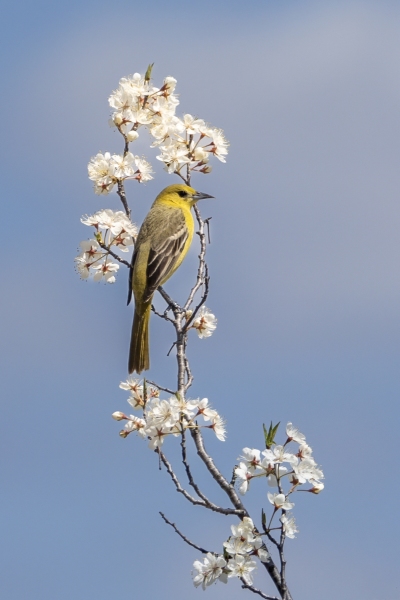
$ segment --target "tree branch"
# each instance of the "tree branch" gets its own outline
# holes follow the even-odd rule
[[[195,482],[192,475],[190,467],[187,461],[186,444],[186,437],[185,430],[183,430],[181,436],[182,461],[186,471],[187,476],[189,483],[193,488],[198,496],[204,501],[208,508],[217,512],[220,512],[220,508],[209,500],[203,493]],[[234,510],[231,514],[235,514]],[[227,510],[231,510],[233,509],[225,509]]]
[[[126,214],[129,219],[131,219],[131,210],[129,207],[126,197],[123,181],[119,180],[118,179],[117,188],[118,186],[117,192],[118,196],[119,196],[124,208]],[[125,149],[124,153],[125,155],[127,151],[127,147],[126,146]]]
[[[270,596],[265,594],[260,590],[256,588],[252,585],[247,584],[244,578],[240,578],[240,579],[242,583],[242,589],[247,589],[260,596],[266,600],[279,600],[278,598]]]
[[[226,515],[234,514],[236,515],[239,513],[233,509],[229,508],[225,508],[219,507],[211,503],[207,504],[204,500],[199,500],[190,495],[182,486],[173,470],[172,466],[164,454],[158,448],[156,451],[159,455],[162,462],[166,468],[175,486],[177,491],[183,495],[191,504],[195,505],[202,506],[216,512]]]
[[[175,392],[174,391],[169,389],[169,388],[162,387],[157,384],[154,382],[147,379],[146,378],[147,383],[148,383],[153,386],[160,390],[170,394],[175,396]]]
[[[99,246],[103,249],[107,251],[111,256],[122,264],[126,265],[130,270],[131,266],[129,262],[122,258],[110,249],[107,245],[102,242],[98,241]]]
[[[170,522],[161,511],[159,513],[164,521],[173,528],[178,535],[189,545],[204,554],[207,554],[209,551],[206,550],[197,545],[192,542],[185,536],[180,531],[175,524],[175,523]]]
[[[194,441],[198,455],[206,466],[208,470],[221,489],[227,494],[236,510],[238,511],[237,514],[241,515],[242,519],[245,516],[249,516],[247,511],[238,496],[235,489],[229,483],[215,465],[213,460],[205,450],[203,438],[199,429],[198,428],[189,430]]]

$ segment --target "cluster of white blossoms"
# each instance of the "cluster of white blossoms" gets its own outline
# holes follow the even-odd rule
[[[81,252],[75,259],[76,268],[82,278],[87,279],[92,273],[94,282],[103,280],[108,283],[115,283],[115,275],[119,268],[119,264],[111,261],[109,251],[112,247],[123,252],[128,252],[130,246],[132,246],[138,232],[136,225],[131,222],[124,212],[106,209],[97,212],[93,215],[87,215],[81,218],[81,222],[86,225],[94,227],[94,238],[80,242]]]
[[[196,329],[198,335],[200,339],[210,337],[215,330],[217,325],[217,319],[213,313],[212,313],[203,305],[199,310],[193,322],[190,326],[190,328]],[[187,320],[191,318],[193,311],[188,309],[185,316]]]
[[[149,130],[156,139],[152,145],[160,147],[161,154],[156,158],[165,163],[165,170],[170,173],[179,172],[184,167],[190,171],[200,172],[204,174],[210,173],[212,168],[208,163],[212,154],[222,162],[226,162],[225,157],[228,152],[229,144],[225,138],[222,130],[211,127],[202,119],[198,119],[189,114],[185,114],[182,120],[177,118],[173,128],[169,128],[168,132],[164,135],[154,135],[153,130]]]
[[[152,179],[152,168],[149,162],[144,159],[129,152],[123,155],[111,154],[108,152],[104,153],[99,153],[91,159],[88,165],[88,175],[90,180],[94,182],[94,190],[97,195],[108,194],[118,182],[127,179],[136,179],[138,182],[143,183]]]
[[[154,450],[162,445],[166,436],[180,436],[186,429],[205,428],[212,429],[219,440],[224,441],[226,434],[225,423],[221,416],[208,404],[208,399],[184,400],[177,394],[166,400],[160,399],[158,389],[145,385],[142,381],[131,378],[121,383],[119,387],[130,392],[128,402],[132,408],[142,411],[142,416],[126,415],[122,412],[118,411],[112,415],[115,420],[127,420],[124,428],[120,433],[121,437],[126,437],[135,430],[141,437],[149,439],[149,447]],[[200,416],[203,420],[204,424],[197,423]]]
[[[149,161],[129,151],[129,144],[139,137],[138,128],[143,127],[147,128],[153,140],[151,146],[160,148],[159,160],[163,162],[167,171],[181,175],[181,170],[185,166],[185,178],[192,171],[210,173],[209,159],[212,154],[224,163],[228,150],[228,144],[221,130],[211,127],[202,120],[185,113],[182,119],[174,115],[179,102],[175,93],[176,79],[172,77],[166,77],[160,87],[153,86],[150,79],[152,65],[144,76],[138,73],[121,79],[118,88],[109,96],[109,104],[113,110],[110,122],[124,136],[125,146],[123,154],[113,154],[109,152],[99,152],[88,162],[88,175],[94,186],[94,190],[97,195],[107,195],[116,187],[126,210],[128,212],[123,184],[126,179],[133,179],[141,183],[151,180],[153,171]],[[92,225],[97,229],[94,238],[81,243],[81,252],[75,260],[76,268],[81,277],[86,279],[93,274],[93,281],[104,281],[114,284],[119,264],[111,259],[112,255],[108,251],[113,246],[124,252],[128,251],[128,246],[133,245],[137,232],[136,226],[120,211],[104,210],[82,220],[85,225]],[[210,336],[216,327],[216,318],[203,307],[191,326],[196,329],[200,338]],[[101,229],[106,229],[110,235],[107,240],[101,236]]]
[[[256,568],[257,564],[253,557],[257,557],[262,562],[268,561],[268,555],[261,537],[256,532],[252,519],[248,517],[246,517],[237,525],[231,525],[232,534],[224,544],[224,554],[222,555],[207,553],[203,563],[197,560],[192,564],[197,573],[193,574],[193,582],[196,587],[201,585],[203,589],[218,580],[227,583],[228,578],[237,577],[244,580],[249,585],[253,584],[252,573]]]
[[[300,488],[304,483],[312,487],[300,490],[318,494],[324,489],[324,485],[321,481],[324,477],[323,472],[312,456],[312,449],[306,442],[306,437],[289,422],[286,427],[287,440],[284,445],[273,444],[262,452],[257,449],[243,448],[243,455],[237,459],[241,461],[235,471],[236,481],[238,482],[239,492],[243,495],[248,491],[251,480],[262,477],[267,477],[268,485],[272,487],[278,487],[278,493],[267,493],[268,499],[273,506],[273,517],[278,510],[282,511],[280,519],[284,533],[287,537],[294,538],[297,531],[294,517],[285,513],[294,507],[294,503],[289,501],[288,497]],[[290,452],[287,448],[291,442],[298,443],[297,452]],[[284,490],[285,481],[289,489],[285,494]]]
[[[183,167],[191,171],[201,172],[205,174],[211,172],[209,160],[212,154],[224,163],[228,150],[228,143],[224,136],[223,131],[206,124],[204,120],[196,118],[189,114],[185,114],[181,120],[175,113],[179,102],[175,92],[177,81],[172,77],[166,77],[160,88],[153,86],[148,78],[137,73],[132,76],[121,78],[118,89],[113,92],[109,98],[109,104],[114,110],[109,125],[116,126],[128,144],[139,137],[138,129],[143,126],[147,128],[154,140],[151,147],[159,147],[161,152],[156,158],[165,164],[165,170],[170,173],[179,173]]]

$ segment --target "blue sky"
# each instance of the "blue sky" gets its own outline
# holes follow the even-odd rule
[[[122,275],[114,287],[81,282],[72,268],[77,246],[88,235],[78,218],[102,207],[118,208],[117,197],[95,198],[86,171],[87,161],[99,151],[121,151],[120,139],[108,126],[108,96],[122,75],[144,70],[153,61],[156,82],[168,74],[177,77],[181,112],[190,112],[224,129],[232,147],[226,165],[215,164],[213,173],[192,183],[218,199],[202,206],[204,216],[212,216],[212,243],[209,249],[211,292],[208,304],[219,319],[216,334],[207,340],[192,339],[190,352],[195,378],[193,396],[208,397],[229,422],[227,443],[209,442],[217,462],[228,474],[243,446],[262,447],[262,422],[293,421],[305,432],[326,475],[325,493],[299,500],[295,510],[300,530],[297,540],[288,540],[288,579],[295,600],[398,598],[399,590],[394,576],[399,552],[399,526],[392,505],[399,492],[395,471],[399,415],[399,254],[400,62],[398,48],[400,10],[395,2],[263,2],[143,3],[117,2],[4,3],[0,37],[3,86],[1,130],[3,217],[2,240],[6,257],[1,299],[1,428],[3,496],[1,582],[6,600],[135,597],[151,598],[161,593],[178,599],[202,596],[191,584],[190,571],[197,554],[186,548],[160,520],[157,510],[162,510],[199,543],[218,550],[231,522],[190,508],[172,489],[154,457],[137,438],[120,439],[110,413],[127,408],[118,384],[125,376],[132,310],[125,307],[126,283]],[[137,146],[158,168],[156,178],[145,186],[128,186],[134,217],[139,224],[159,190],[171,181],[146,147],[143,136]],[[152,321],[153,378],[173,386],[174,361],[165,357],[172,336],[165,324]],[[196,250],[168,284],[168,291],[181,300],[192,280]],[[210,599],[246,596],[234,582],[207,590]],[[260,485],[247,500],[257,519],[266,498]],[[260,571],[257,584],[272,592],[268,579]]]

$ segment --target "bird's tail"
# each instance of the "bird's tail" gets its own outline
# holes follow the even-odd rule
[[[130,347],[128,369],[130,374],[135,371],[139,374],[141,371],[150,369],[149,348],[149,323],[151,308],[151,302],[149,302],[141,312],[140,314],[135,310],[132,328]]]

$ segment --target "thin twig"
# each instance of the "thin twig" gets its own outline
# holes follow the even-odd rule
[[[190,432],[195,444],[198,456],[199,456],[207,468],[213,478],[218,484],[219,486],[228,496],[233,505],[242,517],[249,516],[247,511],[238,496],[235,489],[229,483],[215,465],[213,459],[208,454],[205,449],[202,435],[199,429],[191,429]]]
[[[170,522],[161,511],[159,513],[164,521],[173,528],[178,535],[189,545],[204,554],[207,554],[209,551],[206,550],[197,545],[192,542],[183,534],[180,531],[175,524],[175,523]]]
[[[103,242],[98,241],[99,246],[103,249],[107,251],[112,257],[121,263],[125,265],[130,269],[131,267],[130,263],[122,258],[114,252]]]
[[[219,512],[219,507],[210,501],[203,493],[195,482],[189,465],[187,461],[186,442],[186,434],[184,429],[181,435],[181,440],[182,460],[187,476],[189,484],[192,486],[198,496],[206,503],[207,507],[214,511]],[[231,508],[227,510],[232,510]]]
[[[266,600],[280,600],[276,597],[270,596],[265,594],[260,590],[256,588],[252,585],[247,584],[244,578],[240,578],[240,579],[242,583],[242,589],[247,589],[260,596]]]
[[[168,316],[164,311],[164,313],[160,313],[155,309],[154,305],[151,305],[151,308],[152,312],[164,320],[171,322],[173,325],[174,321],[174,320],[169,317]]]
[[[175,312],[176,313],[182,312],[183,310],[168,294],[163,288],[164,287],[160,286],[156,289],[161,295],[163,298],[167,303],[174,313],[175,317],[176,316]]]
[[[204,230],[204,221],[202,220],[200,212],[196,204],[193,208],[195,213],[199,228],[198,233],[200,240],[200,246],[199,263],[197,277],[196,282],[192,289],[186,302],[184,306],[184,310],[188,310],[193,301],[195,295],[198,290],[204,282],[205,259],[206,249],[206,240]]]
[[[204,222],[207,226],[207,230],[208,244],[211,244],[210,231],[210,221],[212,218],[213,217],[209,217],[205,219]]]
[[[117,186],[118,187],[117,192],[118,196],[119,196],[124,208],[125,212],[129,219],[131,219],[131,210],[129,207],[126,197],[123,181],[119,180]],[[126,154],[127,150],[126,146],[125,149],[124,154]]]
[[[172,468],[172,466],[164,454],[158,448],[156,451],[159,455],[162,462],[166,468],[175,486],[177,491],[183,495],[186,499],[194,505],[204,506],[204,507],[216,512],[227,515],[234,514],[238,514],[238,512],[233,509],[229,508],[224,508],[211,504],[208,506],[203,500],[199,500],[190,495],[181,485],[175,473]]]
[[[160,390],[170,394],[173,395],[176,393],[168,388],[163,387],[148,379],[146,379],[147,383],[155,387]]]

